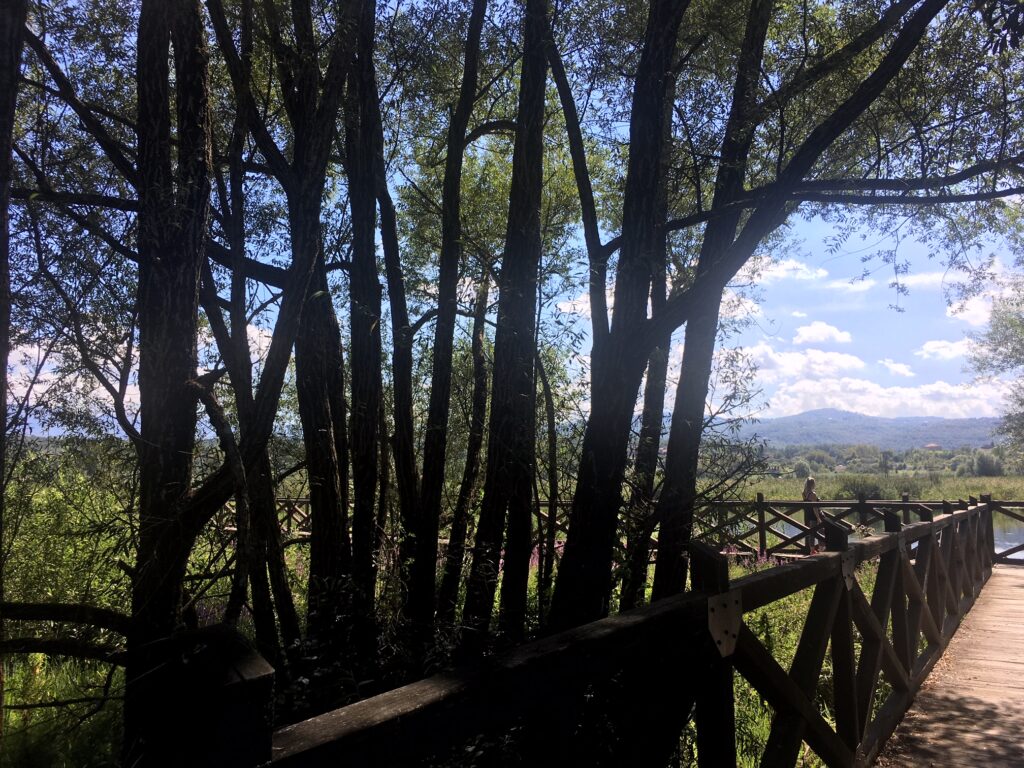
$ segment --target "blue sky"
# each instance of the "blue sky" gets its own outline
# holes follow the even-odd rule
[[[945,271],[942,254],[931,254],[918,242],[902,242],[899,256],[911,263],[909,275],[900,278],[910,295],[897,295],[892,267],[878,262],[861,263],[862,249],[884,246],[879,236],[867,236],[865,243],[851,238],[848,247],[830,254],[825,241],[833,229],[817,219],[794,226],[795,244],[762,273],[755,322],[736,339],[759,366],[758,381],[769,404],[759,416],[775,418],[825,406],[879,416],[999,416],[1005,382],[977,381],[966,361],[970,333],[983,330],[989,319],[992,292],[951,307],[947,300],[959,274]],[[1013,262],[996,244],[990,249],[996,256],[996,267]],[[866,279],[861,279],[866,268],[872,272]]]
[[[830,252],[827,241],[834,233],[831,225],[818,219],[796,222],[770,264],[763,264],[750,300],[742,293],[726,296],[728,311],[752,313],[752,324],[726,344],[743,348],[758,368],[754,387],[762,391],[753,414],[761,418],[779,417],[819,408],[835,408],[883,417],[932,416],[955,418],[1000,416],[1006,381],[978,381],[966,361],[971,334],[985,330],[996,288],[952,306],[948,300],[963,274],[946,269],[944,253],[931,253],[919,242],[904,239],[898,246],[899,260],[909,262],[911,270],[899,280],[910,292],[903,296],[893,287],[894,269],[879,259],[864,262],[861,257],[894,245],[878,233],[849,238],[847,247]],[[589,300],[584,293],[557,304],[558,309],[576,316],[576,327],[589,337]],[[995,255],[994,271],[1004,271],[1014,259],[997,243],[979,255]],[[682,332],[673,339],[671,380],[677,376],[682,354]],[[580,354],[580,375],[587,378],[589,348]],[[670,384],[667,408],[672,408],[673,392]]]

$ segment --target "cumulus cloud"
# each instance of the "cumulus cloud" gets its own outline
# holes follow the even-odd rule
[[[273,331],[250,324],[246,328],[247,334],[247,339],[252,361],[262,360],[266,355],[269,350]]]
[[[814,280],[826,278],[829,272],[822,268],[816,268],[795,259],[784,259],[771,264],[761,272],[760,280],[763,284],[787,279],[804,280]]]
[[[862,293],[871,289],[876,283],[875,279],[868,278],[862,280],[860,279],[852,281],[846,280],[834,280],[825,284],[825,287],[834,290],[850,293]]]
[[[925,272],[921,273],[913,273],[900,276],[898,280],[899,284],[907,287],[924,289],[929,288],[937,288],[942,286],[946,276],[944,272]]]
[[[556,308],[563,313],[572,314],[576,314],[588,318],[591,316],[591,307],[590,298],[588,293],[583,293],[571,299],[556,303]]]
[[[812,381],[802,380],[782,384],[771,397],[772,415],[789,415],[817,408],[836,408],[884,417],[911,416],[931,416],[956,418],[998,416],[1002,400],[1008,386],[1005,382],[995,381],[965,386],[938,381],[913,387],[901,386],[885,387],[869,380],[844,377],[831,377]]]
[[[937,340],[930,340],[925,342],[922,347],[914,352],[914,355],[926,359],[951,360],[960,357],[965,356],[969,350],[970,342],[967,338],[959,341]]]
[[[723,294],[722,302],[720,312],[722,317],[728,319],[734,319],[758,317],[763,315],[763,311],[759,304],[755,301],[734,291],[727,289]]]
[[[915,374],[908,364],[896,362],[887,358],[877,362],[889,370],[889,372],[895,375],[906,377],[914,377]]]
[[[947,308],[946,315],[965,322],[972,326],[977,327],[987,325],[991,317],[992,305],[992,295],[983,295],[974,297],[963,302]]]
[[[815,349],[787,352],[777,351],[763,342],[746,350],[758,368],[758,379],[767,384],[796,378],[811,379],[834,375],[838,372],[865,369],[865,364],[863,360],[853,355]]]
[[[797,310],[794,310],[790,315],[796,318],[804,318],[808,317],[808,313]]]
[[[848,343],[852,341],[850,332],[842,331],[836,327],[820,321],[814,321],[808,325],[799,327],[792,341],[793,344],[821,343],[831,341],[839,343]]]
[[[586,291],[573,298],[556,303],[556,308],[563,313],[574,314],[589,319],[591,316],[591,305],[589,292]],[[605,291],[607,304],[609,313],[614,309],[614,285],[610,285]],[[648,305],[648,312],[651,310]]]

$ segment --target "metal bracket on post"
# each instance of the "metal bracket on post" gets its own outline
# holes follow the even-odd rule
[[[742,619],[741,591],[737,590],[732,590],[716,595],[709,595],[707,599],[708,611],[708,630],[720,654],[723,658],[731,656],[735,649]]]
[[[843,576],[847,590],[851,590],[855,582],[856,556],[856,552],[851,550],[841,553],[841,567]]]

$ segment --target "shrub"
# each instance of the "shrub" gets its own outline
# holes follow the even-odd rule
[[[974,472],[976,476],[983,477],[991,477],[1003,475],[1003,469],[1001,461],[991,453],[984,451],[980,451],[975,455],[974,468]]]
[[[868,499],[884,499],[893,496],[890,490],[882,487],[877,477],[860,475],[851,475],[844,478],[838,489],[837,498],[844,499],[856,499],[862,496]]]

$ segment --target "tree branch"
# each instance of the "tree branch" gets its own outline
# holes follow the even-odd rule
[[[70,205],[76,205],[99,206],[129,212],[138,212],[138,201],[94,193],[57,192],[51,189],[28,189],[14,186],[11,190],[11,199],[16,200],[46,202],[56,203],[63,206]]]
[[[24,31],[25,39],[55,82],[61,96],[77,115],[87,130],[96,140],[107,157],[130,184],[138,186],[138,176],[134,165],[122,151],[118,144],[92,111],[78,97],[74,87],[43,43],[27,26]]]
[[[0,604],[0,614],[6,620],[64,622],[84,624],[113,631],[126,636],[131,633],[131,620],[129,616],[113,610],[84,604],[66,603],[31,603],[5,602]]]
[[[24,637],[6,639],[0,642],[0,654],[25,653],[40,653],[53,656],[62,656],[100,661],[120,666],[126,666],[128,654],[123,648],[99,645],[71,638],[46,638]]]
[[[486,135],[497,133],[514,133],[516,126],[514,120],[508,119],[497,119],[482,123],[471,130],[467,133],[464,142],[464,147],[467,147],[480,138]]]

